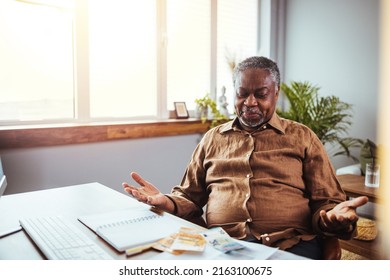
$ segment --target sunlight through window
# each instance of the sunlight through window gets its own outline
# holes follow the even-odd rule
[[[73,16],[71,12],[44,5],[30,4],[22,1],[8,0],[0,0],[0,120],[30,120],[59,119],[74,118],[73,96],[73,43],[72,26]]]
[[[95,0],[89,2],[90,58],[90,85],[91,117],[123,117],[146,116],[157,116],[157,98],[156,33],[156,0],[131,1],[117,0]]]

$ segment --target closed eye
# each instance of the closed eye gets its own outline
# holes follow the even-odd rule
[[[257,91],[254,93],[254,97],[257,99],[265,99],[267,98],[269,94],[267,90],[259,90],[261,91]],[[236,96],[239,98],[243,98],[245,99],[249,97],[250,93],[248,91],[240,90],[236,92]]]
[[[268,94],[267,93],[263,93],[257,94],[257,93],[254,95],[256,99],[263,99],[267,98]]]

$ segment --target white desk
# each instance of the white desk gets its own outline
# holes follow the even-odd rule
[[[86,184],[18,194],[3,196],[0,200],[0,232],[7,229],[18,226],[20,217],[39,216],[50,216],[61,215],[70,220],[104,249],[116,259],[126,259],[125,254],[118,254],[112,247],[106,243],[90,230],[78,221],[77,217],[98,212],[117,210],[132,207],[137,208],[141,204],[124,193],[121,193],[97,183]],[[7,260],[27,260],[44,259],[44,257],[32,241],[24,231],[21,231],[5,237],[0,238],[0,259]],[[279,250],[269,259],[304,259],[304,258]],[[147,260],[156,257],[157,252],[153,251],[150,251],[131,257],[133,259]],[[184,220],[180,219],[184,226],[197,227],[197,226]],[[180,260],[180,255],[176,257]]]

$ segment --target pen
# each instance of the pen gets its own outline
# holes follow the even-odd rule
[[[130,256],[144,252],[152,248],[155,244],[156,243],[152,243],[144,245],[143,245],[127,249],[126,252],[126,256]]]
[[[10,229],[0,232],[0,238],[4,237],[17,232],[22,230],[22,227],[21,226],[17,226],[17,227]]]

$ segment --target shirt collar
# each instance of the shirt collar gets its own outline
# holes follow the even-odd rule
[[[285,134],[285,128],[282,123],[281,119],[275,112],[269,121],[265,125],[269,126],[275,129],[283,134]],[[239,122],[238,117],[235,117],[233,120],[222,125],[220,129],[220,133],[224,133],[231,130],[239,131],[243,130],[239,128],[238,123]]]

